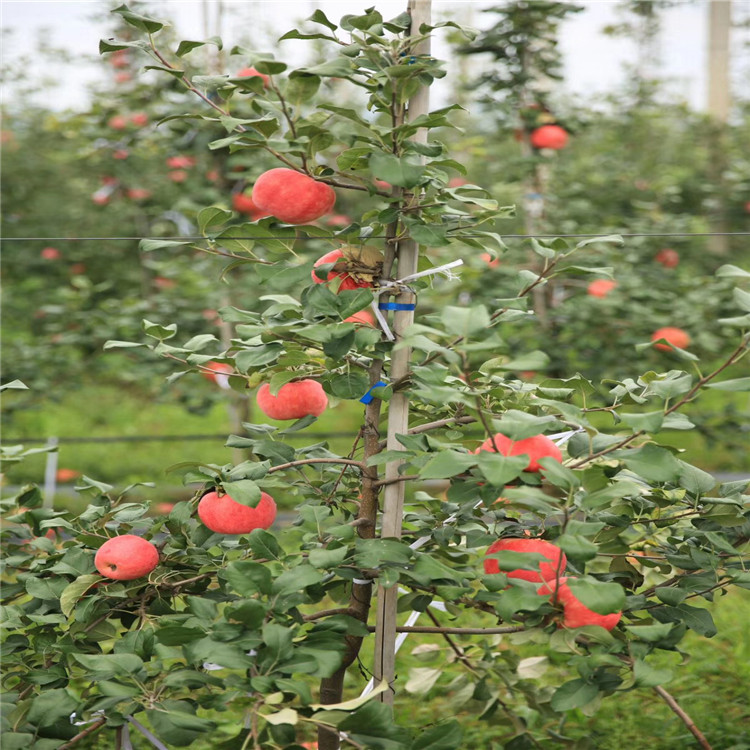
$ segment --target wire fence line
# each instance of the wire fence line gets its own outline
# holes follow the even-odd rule
[[[227,433],[218,434],[178,435],[138,435],[116,436],[79,436],[57,437],[53,438],[60,444],[110,443],[127,442],[172,442],[226,439]],[[3,444],[48,444],[50,438],[28,437],[17,437],[7,438],[3,437]],[[330,438],[351,437],[353,433],[343,431],[333,432],[306,432],[303,436],[315,439]],[[241,437],[251,437],[246,434],[240,434]]]
[[[615,235],[625,238],[646,237],[712,237],[716,236],[739,237],[750,236],[750,231],[732,232],[660,232],[638,233],[624,233],[613,231],[608,233],[582,234],[509,234],[497,233],[498,237],[510,239],[580,238],[594,238]],[[0,237],[0,242],[52,241],[59,242],[104,241],[140,241],[144,240],[165,241],[206,241],[213,238],[202,236],[176,236],[154,237],[121,236],[105,237],[92,236],[88,237]],[[331,237],[306,237],[294,238],[287,236],[242,236],[227,238],[233,241],[242,240],[255,240],[260,242],[270,240],[316,241],[322,239],[336,239],[335,235]],[[361,238],[366,240],[375,239],[389,239],[384,235],[369,235]],[[461,235],[465,237],[485,237],[485,233]]]

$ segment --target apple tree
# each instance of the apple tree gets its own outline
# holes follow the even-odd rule
[[[261,52],[249,58],[257,76],[188,78],[176,53],[201,42],[161,46],[162,22],[121,7],[114,11],[139,34],[101,42],[104,52],[142,52],[201,99],[191,115],[226,132],[208,148],[275,158],[252,175],[276,186],[259,204],[271,215],[237,225],[222,206],[204,207],[195,218],[219,277],[227,266],[264,294],[253,306],[227,305],[219,313],[234,331],[227,347],[213,333],[185,334],[179,319],[146,322],[144,340],[109,343],[140,356],[164,357],[173,367],[172,382],[218,361],[230,366],[229,385],[241,391],[259,386],[259,408],[288,424],[248,423],[226,445],[246,451],[246,461],[175,466],[196,494],[157,520],[127,493],[87,477],[78,484],[90,503],[80,516],[42,508],[38,489],[30,485],[2,503],[6,514],[3,601],[5,666],[3,748],[133,747],[176,747],[297,750],[317,737],[318,747],[429,749],[492,746],[516,749],[588,746],[563,717],[635,689],[656,694],[678,713],[704,748],[710,745],[665,687],[674,673],[654,665],[659,653],[678,653],[685,633],[716,634],[709,603],[734,587],[747,587],[747,482],[720,483],[669,445],[669,431],[692,429],[680,410],[709,389],[747,391],[750,379],[732,371],[748,351],[750,323],[749,273],[730,266],[721,272],[738,284],[727,300],[735,341],[709,369],[690,352],[677,348],[668,367],[629,374],[608,385],[607,397],[581,372],[529,383],[515,377],[547,355],[507,333],[534,317],[528,299],[555,274],[573,273],[588,242],[538,241],[539,269],[517,268],[512,290],[476,303],[445,304],[461,283],[459,261],[477,252],[502,253],[505,245],[492,226],[505,211],[479,186],[448,186],[464,169],[443,143],[455,106],[430,111],[425,93],[445,69],[430,53],[429,3],[415,1],[404,14],[386,20],[375,8],[334,22],[318,9],[307,27],[284,36],[327,45],[326,62],[296,68]],[[361,411],[361,425],[345,451],[304,439],[321,408]],[[331,211],[331,192],[358,194],[365,211],[339,231],[301,222],[301,205]],[[423,664],[405,674],[396,655],[396,633],[420,633]],[[420,723],[413,704],[439,692],[449,695],[456,718],[437,716]],[[110,557],[109,541],[131,535],[150,541],[145,560],[127,543],[136,559]],[[268,527],[274,504],[282,498],[298,503],[291,526]],[[365,113],[325,94],[333,77],[365,102]],[[378,325],[347,319],[370,308]]]

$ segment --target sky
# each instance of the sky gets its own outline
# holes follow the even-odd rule
[[[86,84],[104,80],[105,71],[85,59],[97,54],[99,39],[110,34],[106,11],[114,5],[104,0],[0,0],[0,26],[12,31],[11,41],[3,45],[3,63],[31,55],[30,66],[33,72],[56,78],[55,97],[49,104],[57,108],[85,106],[88,96]],[[161,13],[172,20],[181,38],[200,39],[206,36],[205,10],[208,16],[208,35],[219,33],[229,48],[252,30],[255,35],[271,39],[294,27],[297,20],[307,17],[318,7],[332,19],[375,5],[388,18],[405,10],[405,0],[224,0],[223,21],[218,29],[216,0],[155,0],[149,4],[152,17],[159,18]],[[586,98],[617,89],[624,79],[623,65],[635,61],[635,50],[631,42],[602,35],[602,28],[618,21],[617,0],[578,0],[585,9],[563,25],[560,42],[565,62],[565,90],[573,96]],[[659,74],[669,79],[671,90],[697,109],[702,109],[706,99],[705,80],[708,0],[677,0],[675,7],[665,12],[659,47],[662,64]],[[433,0],[434,16],[455,19],[476,27],[486,25],[492,17],[480,11],[490,4],[484,0]],[[77,60],[76,64],[60,66],[52,71],[32,60],[39,36],[43,34],[48,46],[65,48]],[[750,31],[734,32],[733,47],[738,54],[736,69],[747,72],[750,62],[746,45]],[[750,19],[750,0],[733,0],[734,18]],[[438,39],[432,52],[445,60],[450,57],[450,49]],[[745,86],[744,96],[748,96],[747,81],[735,76],[735,88]],[[300,42],[285,43],[292,57]],[[263,49],[270,50],[270,45],[264,41]]]

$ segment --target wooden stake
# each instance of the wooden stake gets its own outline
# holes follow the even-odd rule
[[[380,695],[381,701],[392,705],[394,697],[396,624],[398,592],[398,586],[386,588],[381,585],[378,589],[374,674],[376,683],[386,679],[391,688]],[[393,481],[385,486],[381,537],[401,538],[405,483]],[[398,392],[390,399],[388,413],[387,450],[397,450],[401,448],[396,436],[408,433],[409,413],[408,393]],[[418,246],[413,240],[399,242],[397,254],[398,279],[417,272]],[[431,22],[431,0],[409,0],[408,12],[411,16],[411,35],[417,35],[421,26]],[[410,348],[403,348],[393,352],[389,377],[393,383],[407,375],[411,356]],[[429,88],[421,87],[409,101],[407,122],[429,112]],[[393,332],[397,341],[401,338],[405,329],[413,323],[414,312],[406,310],[394,312]],[[402,461],[386,463],[385,474],[386,481],[397,479]],[[430,41],[427,39],[413,48],[414,55],[430,55]],[[416,300],[411,292],[405,291],[397,296],[396,303],[412,303]],[[414,137],[415,141],[425,143],[427,139],[427,130],[420,130]]]

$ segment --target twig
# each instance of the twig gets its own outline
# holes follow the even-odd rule
[[[354,466],[358,468],[363,472],[367,472],[367,468],[364,463],[352,459],[338,458],[311,458],[309,459],[303,459],[275,466],[270,468],[268,473],[271,473],[291,468],[312,464],[341,464]]]
[[[460,635],[481,635],[504,634],[526,631],[526,626],[511,626],[488,628],[471,628],[449,627],[425,626],[396,626],[396,632],[415,633],[449,634]],[[368,625],[368,630],[375,633],[375,626]]]
[[[56,750],[67,750],[77,744],[81,740],[102,728],[106,723],[106,717],[98,720],[82,731],[66,743],[59,746]]]
[[[340,607],[342,608],[337,608],[319,611],[311,614],[303,615],[303,621],[309,622],[331,616],[340,615],[347,615],[351,613],[351,607]]]
[[[706,738],[695,724],[692,719],[677,702],[674,697],[661,686],[654,686],[654,692],[664,700],[672,711],[680,718],[687,728],[693,735],[704,750],[714,750]]]

